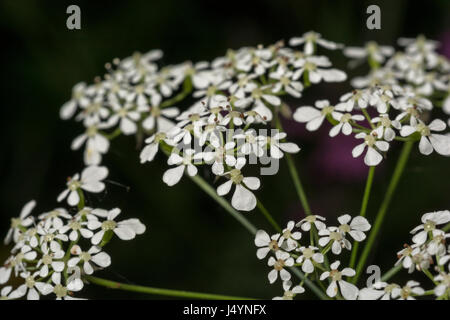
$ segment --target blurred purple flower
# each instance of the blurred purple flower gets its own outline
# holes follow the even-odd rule
[[[450,30],[445,32],[439,37],[439,39],[441,43],[441,47],[439,48],[439,52],[444,55],[448,58],[450,58]]]

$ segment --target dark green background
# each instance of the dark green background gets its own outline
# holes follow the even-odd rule
[[[371,39],[393,46],[398,36],[415,36],[421,32],[432,38],[440,38],[450,31],[450,1],[281,1],[63,1],[6,1],[0,2],[0,17],[2,46],[0,184],[0,233],[5,235],[11,217],[17,215],[25,202],[33,198],[38,201],[38,211],[47,211],[57,206],[56,197],[63,188],[66,177],[82,169],[82,152],[72,152],[69,147],[73,138],[82,131],[82,126],[72,121],[62,122],[58,116],[59,107],[70,98],[72,85],[80,81],[91,82],[94,76],[104,74],[103,64],[115,57],[126,57],[136,50],[143,51],[159,47],[165,51],[164,64],[188,61],[209,60],[225,53],[226,49],[246,45],[267,44],[312,30],[322,33],[325,38],[351,45],[360,45]],[[186,178],[172,189],[163,184],[161,177],[166,166],[164,157],[144,166],[139,164],[135,141],[129,137],[115,140],[105,162],[111,172],[109,179],[130,189],[109,183],[107,193],[88,198],[93,205],[108,208],[119,206],[123,211],[123,217],[139,217],[148,227],[148,232],[131,242],[113,240],[108,249],[113,259],[112,267],[99,274],[111,279],[160,287],[236,295],[269,298],[282,292],[280,283],[269,285],[267,278],[268,266],[256,259],[253,238],[223,210]],[[415,147],[411,159],[388,214],[375,258],[384,271],[395,262],[395,254],[409,238],[408,231],[419,222],[419,217],[426,211],[449,208],[449,159],[434,155],[422,157]],[[292,132],[300,132],[294,140],[304,149],[295,159],[315,213],[332,218],[343,213],[358,214],[366,175],[358,161],[343,167],[344,172],[326,176],[315,164],[314,155],[319,150],[322,161],[332,163],[339,157],[323,145],[330,142],[325,134],[315,133],[304,138],[303,129],[295,130],[290,126]],[[257,193],[279,222],[284,224],[289,219],[298,220],[304,216],[283,162],[278,176],[263,177],[263,187]],[[398,153],[398,145],[394,145],[386,162],[378,169],[368,212],[370,218],[377,210]],[[346,84],[321,85],[305,94],[303,101],[292,104],[293,108],[320,98],[336,99],[350,87]],[[368,31],[365,24],[367,5],[378,3],[382,11],[382,30]],[[137,294],[118,292],[91,286],[82,295],[91,298],[142,298]],[[70,31],[66,28],[66,7],[70,4],[79,4],[82,14],[82,30]],[[256,210],[247,216],[258,226],[271,230]],[[332,52],[330,56],[338,67],[345,68],[345,61],[340,53]],[[0,246],[0,261],[7,257],[7,248]]]

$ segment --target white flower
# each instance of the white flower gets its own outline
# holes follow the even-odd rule
[[[88,224],[88,228],[91,230],[96,230],[100,228],[100,230],[94,234],[91,240],[93,245],[98,245],[103,238],[104,234],[108,231],[114,232],[120,239],[125,240],[129,240],[134,239],[136,235],[144,234],[146,227],[137,219],[129,219],[118,222],[117,223],[114,219],[120,214],[121,210],[117,208],[108,211],[101,209],[94,209],[93,214],[103,217],[107,216],[105,221],[101,222],[93,218],[89,219]]]
[[[293,76],[293,80],[297,80],[304,74],[305,78],[307,74],[308,79],[311,83],[316,84],[322,81],[329,82],[340,82],[345,81],[347,77],[346,73],[340,70],[332,68],[330,69],[325,69],[326,67],[330,67],[331,63],[326,56],[309,56],[304,59],[294,63],[294,66],[299,69],[295,71]]]
[[[301,247],[300,246],[299,251],[303,254],[297,258],[296,262],[300,264],[302,264],[302,271],[308,274],[313,272],[314,270],[314,262],[319,264],[323,263],[324,259],[324,257],[321,253],[317,252],[318,248],[313,246],[308,246],[310,247]]]
[[[27,300],[39,300],[40,294],[47,295],[52,292],[53,287],[50,285],[43,282],[37,281],[35,278],[38,276],[39,272],[32,274],[29,272],[24,272],[19,275],[25,279],[25,283],[20,286],[12,293],[11,293],[10,297],[15,298],[19,298],[27,295]]]
[[[405,137],[410,135],[416,132],[420,132],[421,138],[419,144],[419,149],[422,154],[427,155],[431,154],[433,150],[442,155],[449,156],[450,154],[450,137],[445,135],[433,133],[442,131],[446,129],[446,125],[444,121],[437,119],[433,120],[429,125],[425,125],[421,120],[417,121],[415,117],[411,117],[409,126],[407,125],[403,126],[400,132],[401,136]]]
[[[12,290],[12,286],[7,286],[3,288],[2,289],[0,292],[0,300],[6,300],[13,299],[10,296],[10,294]]]
[[[59,229],[63,227],[64,223],[62,219],[61,218],[67,219],[71,219],[72,217],[67,211],[66,209],[62,208],[57,208],[53,210],[42,214],[37,217],[41,220],[45,222],[45,228],[49,228],[53,227],[57,229]]]
[[[319,230],[318,235],[322,237],[319,240],[319,245],[324,248],[332,240],[331,248],[332,252],[337,255],[341,253],[343,247],[350,250],[352,246],[350,242],[345,238],[345,234],[337,227],[327,227],[329,228]]]
[[[334,263],[330,265],[331,271],[327,271],[322,273],[319,280],[325,280],[326,278],[330,278],[331,282],[327,288],[326,292],[329,297],[335,297],[338,292],[338,284],[340,291],[345,300],[356,300],[358,293],[358,288],[352,284],[342,279],[343,276],[352,277],[357,273],[353,269],[349,268],[345,268],[341,271],[337,271],[340,264],[339,260],[334,262]]]
[[[380,46],[375,42],[371,41],[367,43],[366,42],[365,47],[361,48],[357,47],[346,47],[343,52],[348,57],[358,59],[362,59],[368,57],[373,60],[379,63],[383,63],[386,57],[390,56],[394,53],[394,49],[389,46]]]
[[[296,224],[296,226],[301,228],[304,231],[308,231],[310,230],[312,225],[314,225],[315,226],[317,230],[326,229],[326,225],[321,221],[325,221],[325,218],[321,216],[317,215],[309,215],[303,219]]]
[[[59,232],[63,234],[64,234],[70,230],[69,237],[70,241],[78,241],[80,234],[83,238],[87,239],[91,238],[93,236],[93,232],[87,228],[87,222],[85,221],[80,221],[76,219],[72,219],[74,220],[69,221],[66,225],[60,228],[59,227]]]
[[[302,235],[299,231],[292,232],[294,227],[295,227],[295,222],[293,221],[289,221],[286,228],[282,230],[281,236],[279,240],[279,246],[282,246],[284,242],[285,244],[287,252],[288,251],[295,249],[298,245],[298,239],[299,241]]]
[[[396,136],[395,132],[392,128],[399,130],[401,129],[401,125],[399,121],[395,120],[390,120],[388,115],[386,114],[380,114],[380,116],[378,117],[374,117],[371,122],[375,124],[378,124],[378,127],[374,130],[379,138],[389,142],[393,140]]]
[[[111,107],[113,108],[114,114],[109,118],[108,123],[109,126],[113,126],[119,123],[120,131],[125,135],[129,135],[133,134],[137,132],[137,126],[136,122],[140,119],[140,112],[136,110],[135,105],[131,103],[126,103],[122,106],[117,102],[113,102],[115,103],[111,103]]]
[[[93,166],[89,166],[82,171],[81,175],[81,179],[78,173],[68,180],[67,185],[67,189],[65,190],[58,196],[57,201],[59,202],[67,197],[67,201],[70,206],[75,206],[79,203],[80,199],[78,192],[79,189],[94,193],[98,193],[104,190],[105,186],[102,181],[107,177],[108,173],[108,169],[105,167]]]
[[[275,61],[271,60],[272,56],[272,52],[269,48],[265,48],[261,46],[256,47],[258,48],[252,48],[243,54],[237,61],[236,65],[236,69],[250,73],[253,67],[253,72],[258,75],[261,75],[265,73],[267,69],[274,65]]]
[[[25,269],[25,260],[32,260],[36,259],[37,255],[36,251],[32,250],[32,248],[25,244],[16,255],[8,258],[3,267],[0,268],[0,284],[3,284],[9,281],[13,269],[16,277],[17,277],[18,273]]]
[[[421,220],[423,224],[418,226],[411,231],[412,234],[415,234],[413,238],[413,242],[420,245],[426,243],[428,234],[435,231],[437,225],[441,225],[450,222],[450,211],[446,210],[444,211],[439,211],[427,213],[422,216]]]
[[[347,232],[355,241],[362,242],[366,237],[365,232],[370,230],[371,226],[368,222],[367,219],[361,216],[357,216],[352,219],[350,215],[346,214],[337,218],[340,224],[339,229],[344,236]]]
[[[411,280],[407,282],[407,283],[404,287],[400,288],[394,288],[393,291],[393,295],[395,296],[399,296],[399,300],[415,300],[415,299],[412,295],[412,294],[417,295],[423,295],[425,291],[420,287],[420,283],[416,281]]]
[[[389,86],[388,89],[379,89],[374,92],[370,97],[370,102],[369,100],[370,105],[376,107],[378,113],[383,114],[387,113],[389,109],[390,105],[391,106],[397,109],[399,108],[398,103],[396,99],[392,90],[389,90]]]
[[[294,120],[301,123],[307,123],[306,126],[307,130],[312,131],[316,131],[322,124],[326,116],[331,115],[334,110],[334,107],[330,105],[328,100],[319,100],[314,103],[316,108],[309,106],[304,106],[297,108],[293,116]]]
[[[89,275],[94,272],[94,268],[98,267],[105,268],[111,264],[111,260],[110,256],[106,253],[101,251],[101,248],[97,246],[93,246],[87,251],[82,251],[79,245],[74,245],[71,250],[71,254],[75,256],[68,261],[68,266],[73,268],[81,262],[83,267],[84,272]]]
[[[338,135],[341,131],[345,135],[349,135],[351,134],[353,129],[352,124],[352,122],[361,121],[365,119],[363,115],[356,114],[354,115],[347,113],[344,114],[339,112],[332,112],[332,117],[336,120],[340,122],[334,126],[330,129],[329,134],[330,137],[334,137]]]
[[[62,285],[59,283],[60,284],[56,284],[53,288],[53,292],[56,296],[56,300],[84,300],[80,298],[75,298],[69,295],[69,292],[76,291],[78,291],[78,286],[71,283],[66,287]],[[78,279],[77,278],[77,282],[82,280]],[[70,286],[71,290],[68,290]]]
[[[37,203],[33,200],[32,200],[25,204],[20,213],[19,218],[11,218],[11,226],[7,233],[7,234],[4,240],[4,244],[7,245],[13,240],[15,243],[18,242],[21,231],[20,227],[29,227],[34,221],[33,217],[29,216],[31,212],[34,208]]]
[[[255,129],[250,129],[242,133],[238,133],[233,136],[233,138],[238,140],[238,148],[240,152],[244,155],[255,154],[258,158],[264,155],[263,145],[264,145],[267,139],[263,136],[258,136],[258,135]]]
[[[289,272],[284,267],[290,267],[294,265],[294,259],[290,257],[288,253],[280,251],[275,251],[275,257],[270,257],[268,261],[268,266],[273,267],[273,270],[270,271],[268,275],[269,282],[272,284],[277,280],[279,273],[281,280],[286,281],[290,280],[291,276]]]
[[[233,184],[236,186],[233,194],[231,203],[234,208],[238,210],[245,211],[249,211],[253,210],[256,206],[257,200],[255,196],[250,190],[255,190],[259,189],[260,185],[260,180],[256,177],[244,177],[239,169],[244,165],[237,165],[237,167],[228,172],[224,174],[228,176],[229,180],[221,185],[217,188],[217,192],[219,196],[223,196],[229,193]]]
[[[313,54],[315,50],[314,47],[316,44],[328,49],[333,50],[337,49],[341,47],[341,45],[331,41],[323,39],[320,34],[312,31],[304,33],[302,37],[294,37],[289,40],[289,45],[296,46],[304,44],[304,52],[307,56]]]
[[[289,280],[283,282],[283,287],[284,293],[282,297],[274,297],[273,300],[294,300],[292,299],[296,296],[295,295],[305,292],[305,290],[302,286],[298,285],[291,288],[292,286],[292,282]]]
[[[228,142],[222,145],[224,139],[211,139],[210,144],[206,148],[206,150],[195,155],[195,159],[202,159],[208,164],[212,164],[212,172],[216,175],[222,175],[225,169],[224,164],[230,167],[234,167],[236,163],[236,159],[234,156],[234,150],[236,143],[234,142]]]
[[[149,130],[154,130],[156,125],[156,130],[160,132],[167,132],[175,125],[173,121],[166,119],[169,118],[173,118],[179,115],[179,109],[175,107],[165,108],[160,108],[161,100],[162,100],[161,95],[157,94],[153,94],[151,97],[151,101],[150,112],[149,116],[143,120],[142,125],[144,129]]]
[[[279,233],[275,234],[270,237],[264,230],[258,230],[255,236],[255,240],[254,241],[256,246],[259,247],[256,254],[257,254],[258,259],[264,259],[270,251],[276,252],[280,249],[278,243],[279,237],[280,239],[280,235]]]
[[[246,87],[246,91],[250,94],[247,98],[240,99],[235,102],[235,106],[241,108],[245,108],[249,106],[249,105],[253,105],[253,110],[260,114],[262,117],[268,121],[272,120],[273,115],[271,110],[267,107],[267,103],[274,106],[280,106],[281,102],[280,98],[274,95],[273,94],[272,88],[270,85],[264,86],[259,87],[256,83],[251,83]]]
[[[63,250],[58,250],[55,252],[51,252],[49,248],[44,248],[46,250],[42,249],[42,255],[41,259],[37,263],[36,267],[40,269],[39,274],[40,277],[44,278],[48,276],[51,268],[54,272],[59,272],[59,273],[63,271],[65,267],[65,262],[61,260],[65,254]]]
[[[354,90],[351,92],[347,93],[340,97],[340,101],[342,102],[337,105],[338,109],[345,110],[343,111],[350,112],[354,110],[355,106],[357,106],[362,109],[366,109],[369,104],[369,103],[371,96],[367,91],[363,90]]]
[[[153,161],[153,160],[159,149],[159,145],[161,141],[163,141],[167,144],[171,145],[173,144],[172,140],[168,138],[166,133],[160,132],[158,132],[145,140],[146,145],[143,149],[140,154],[140,162],[142,163],[149,162]]]
[[[86,84],[82,82],[75,85],[72,90],[72,99],[63,105],[60,110],[60,117],[64,120],[71,118],[75,113],[78,106],[86,107],[89,103],[89,98],[87,98],[85,94]]]
[[[282,140],[286,138],[287,134],[284,132],[278,132],[273,136],[267,137],[267,141],[270,147],[270,155],[272,158],[279,159],[283,158],[284,154],[283,152],[292,153],[297,153],[301,150],[300,149],[295,143],[287,142],[280,142],[280,140]]]
[[[381,140],[377,140],[376,132],[373,132],[367,135],[365,132],[361,132],[357,134],[356,133],[355,138],[360,139],[364,139],[364,142],[356,146],[352,151],[352,156],[355,158],[360,156],[364,151],[367,146],[367,151],[364,160],[365,164],[369,166],[376,166],[382,161],[383,157],[380,152],[384,152],[388,151],[389,147],[389,143]]]
[[[272,90],[275,94],[283,90],[290,95],[297,98],[301,98],[301,93],[303,90],[303,84],[299,81],[293,80],[294,73],[291,71],[286,71],[280,68],[275,72],[270,73],[269,77],[279,81],[274,84],[274,88]]]
[[[434,291],[435,295],[438,297],[439,297],[445,294],[450,288],[450,274],[442,272],[434,278],[434,281],[438,283],[435,288]]]
[[[71,150],[76,150],[80,148],[84,143],[86,143],[84,155],[84,163],[87,165],[98,165],[101,161],[102,155],[108,152],[110,144],[109,140],[102,134],[97,130],[108,127],[104,124],[93,124],[95,125],[88,126],[85,132],[74,139],[71,146]]]
[[[47,251],[48,246],[50,246],[50,250],[53,252],[57,252],[57,251],[61,250],[61,248],[60,241],[64,242],[68,241],[68,239],[67,235],[59,233],[59,231],[55,228],[47,228],[43,227],[39,224],[37,228],[37,233],[39,234],[40,238],[40,245],[43,251]]]
[[[398,291],[393,289],[399,288],[398,284],[389,284],[389,285],[385,282],[375,282],[372,286],[368,288],[364,288],[359,291],[358,298],[360,300],[376,300],[381,298],[381,300],[389,300],[398,296]]]
[[[195,150],[191,149],[187,149],[189,150],[184,150],[182,157],[179,154],[172,152],[169,158],[167,163],[170,165],[178,165],[174,168],[168,169],[163,176],[163,181],[169,186],[173,186],[179,182],[185,170],[189,176],[195,176],[198,171],[196,167],[192,164],[195,154]]]

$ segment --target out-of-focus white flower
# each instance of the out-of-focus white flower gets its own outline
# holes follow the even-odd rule
[[[315,51],[315,45],[319,45],[327,49],[334,50],[342,47],[342,45],[322,38],[321,34],[311,31],[304,33],[302,37],[294,37],[289,40],[289,45],[296,46],[304,44],[304,53],[307,55],[312,55]]]
[[[18,218],[11,218],[11,226],[7,233],[7,234],[4,240],[4,244],[7,245],[13,240],[14,242],[18,242],[21,231],[20,227],[29,227],[34,221],[33,217],[29,216],[31,212],[34,208],[36,204],[36,201],[32,200],[25,204]]]

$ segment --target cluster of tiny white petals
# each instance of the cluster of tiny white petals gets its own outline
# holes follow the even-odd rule
[[[13,244],[10,255],[0,269],[0,285],[4,285],[14,278],[20,285],[14,289],[10,286],[5,286],[1,291],[2,299],[18,299],[24,297],[29,300],[36,300],[43,296],[51,295],[55,298],[64,300],[77,299],[72,295],[82,290],[85,284],[83,277],[92,274],[97,270],[103,269],[111,265],[111,256],[103,250],[114,234],[122,240],[130,240],[145,232],[145,226],[137,219],[116,220],[121,211],[117,208],[108,211],[103,209],[86,207],[79,198],[84,199],[83,190],[95,192],[105,187],[99,186],[102,175],[95,176],[94,171],[102,173],[100,168],[89,168],[82,171],[92,174],[82,174],[80,184],[73,188],[69,187],[60,198],[64,198],[69,193],[69,205],[76,206],[68,209],[60,207],[41,214],[36,217],[30,214],[37,203],[33,200],[27,203],[23,208],[18,218],[11,218],[11,226],[4,241],[5,245]]]
[[[307,130],[312,131],[318,130],[326,118],[333,126],[329,133],[330,137],[334,137],[341,133],[345,135],[354,134],[354,138],[364,140],[351,151],[354,158],[359,157],[365,152],[364,161],[367,166],[378,166],[390,148],[390,143],[395,140],[419,141],[419,149],[422,154],[429,155],[434,151],[441,155],[450,156],[450,138],[445,121],[438,119],[429,119],[433,109],[441,104],[444,112],[450,115],[450,61],[436,52],[436,43],[421,36],[416,39],[399,39],[399,45],[405,46],[404,51],[395,52],[392,47],[378,45],[374,42],[368,42],[364,48],[348,47],[344,49],[344,54],[351,58],[367,60],[371,68],[370,74],[364,77],[358,77],[352,80],[354,90],[341,96],[340,101],[333,105],[327,100],[318,100],[314,106],[300,106],[294,113],[294,119],[301,123],[306,123]],[[435,100],[435,97],[445,97],[441,100]],[[366,125],[361,121],[367,120]]]
[[[434,288],[429,291],[438,298],[448,297],[450,293],[450,246],[447,239],[450,238],[450,234],[443,230],[445,226],[450,222],[450,211],[445,210],[426,213],[421,218],[422,223],[411,231],[412,236],[412,244],[405,244],[403,249],[398,252],[398,260],[395,265],[400,265],[410,273],[417,272],[424,272],[432,281]],[[406,285],[402,287],[395,283],[388,283],[381,281],[376,282],[371,286],[360,291],[359,299],[370,300],[380,299],[384,300],[391,299],[404,299],[413,300],[415,297],[424,295],[425,291],[417,281],[409,280]]]
[[[370,230],[371,226],[365,217],[359,216],[352,218],[349,214],[338,217],[339,226],[326,226],[324,217],[316,215],[310,215],[296,223],[291,220],[282,231],[271,236],[265,230],[258,230],[255,237],[255,244],[258,248],[256,254],[258,259],[262,260],[268,257],[268,266],[272,268],[268,275],[269,282],[274,283],[279,277],[283,283],[284,295],[273,299],[293,299],[296,295],[304,292],[303,282],[291,289],[292,283],[289,267],[299,267],[308,276],[315,277],[318,282],[330,279],[326,293],[330,297],[335,297],[339,291],[343,298],[349,300],[355,300],[358,295],[357,287],[342,279],[342,276],[352,277],[356,274],[352,268],[345,268],[341,271],[337,270],[341,262],[337,261],[328,266],[327,254],[331,251],[335,255],[341,254],[343,248],[351,249],[351,242],[345,238],[348,234],[354,241],[361,242],[366,238],[365,233]],[[320,237],[316,245],[314,245],[314,232],[317,232]],[[302,245],[303,239],[306,244]]]

